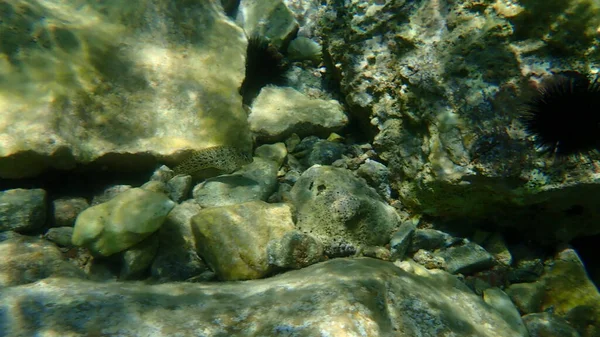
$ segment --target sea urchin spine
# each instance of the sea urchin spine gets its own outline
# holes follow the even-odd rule
[[[526,103],[521,120],[524,124],[527,133],[535,137],[535,143],[539,150],[557,157],[568,157],[581,154],[585,155],[600,149],[600,84],[597,77],[592,83],[586,76],[574,71],[558,73],[549,81],[541,86],[536,96]]]

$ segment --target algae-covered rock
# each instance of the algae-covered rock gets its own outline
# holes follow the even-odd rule
[[[281,141],[295,133],[302,137],[310,135],[319,135],[325,138],[332,132],[338,131],[349,123],[340,103],[334,100],[311,99],[293,88],[281,88],[272,86],[263,88],[253,104],[248,120],[251,130],[260,140],[269,141]]]
[[[140,242],[145,238],[160,228],[166,217],[175,205],[168,197],[160,193],[144,190],[140,188],[132,188],[118,195],[107,202],[88,208],[79,215],[76,221],[71,242],[75,245],[88,247],[94,255],[108,256],[126,249]]]
[[[0,2],[0,103],[0,178],[17,178],[35,175],[49,167],[67,169],[79,164],[89,164],[110,169],[151,169],[160,160],[174,162],[182,156],[178,151],[184,148],[201,149],[217,145],[227,145],[250,149],[251,141],[238,89],[243,79],[246,42],[243,31],[227,18],[216,0],[196,1],[154,1],[138,0],[109,3],[85,0],[77,0],[59,3],[26,0]]]
[[[541,311],[549,311],[566,320],[577,330],[582,337],[595,337],[600,336],[600,292],[588,276],[583,263],[575,250],[568,248],[557,253],[551,262],[546,264],[544,272],[540,280],[544,285],[545,292],[540,307]]]
[[[56,245],[46,240],[22,235],[11,231],[0,233],[0,289],[17,285],[30,283],[53,276],[69,278],[85,278],[85,273],[71,263],[65,260],[61,252]],[[0,335],[6,336],[5,330],[0,329]],[[0,322],[0,328],[4,325]]]
[[[180,337],[219,336],[254,337],[260,336],[401,337],[429,336],[492,337],[525,337],[502,317],[496,310],[485,303],[456,278],[445,273],[407,272],[390,263],[368,258],[335,259],[266,279],[225,283],[187,283],[177,282],[159,285],[151,285],[140,282],[94,282],[56,278],[46,279],[35,284],[3,289],[0,293],[0,323],[5,336],[36,336],[47,335],[83,337],[96,335],[115,336],[176,336]]]
[[[192,219],[192,228],[196,241],[198,253],[222,280],[234,280],[255,279],[263,277],[273,269],[269,264],[267,250],[269,241],[283,238],[284,234],[294,229],[290,207],[285,204],[268,204],[262,201],[252,201],[246,203],[227,206],[206,208],[197,213]]]
[[[393,208],[385,203],[379,195],[362,180],[357,178],[348,170],[326,166],[315,165],[303,173],[294,186],[291,191],[292,200],[297,210],[297,225],[300,230],[314,235],[323,241],[324,245],[330,245],[337,241],[344,241],[357,246],[382,246],[388,243],[394,230],[398,229],[400,222],[399,217]]]
[[[13,189],[0,192],[0,232],[5,231],[13,230],[21,232],[31,231],[41,227],[45,224],[47,213],[47,195],[45,190],[41,189]]]
[[[333,1],[323,10],[320,36],[325,36],[324,49],[341,78],[340,87],[348,112],[362,131],[374,139],[374,148],[390,170],[390,183],[404,206],[416,213],[459,220],[466,230],[479,223],[493,222],[501,226],[511,226],[534,240],[548,243],[567,242],[577,236],[600,234],[600,203],[597,173],[585,160],[572,160],[567,166],[539,157],[531,137],[527,136],[518,120],[522,106],[536,91],[542,79],[562,71],[575,71],[592,78],[597,71],[600,49],[597,28],[600,24],[600,2],[587,0],[475,1],[438,2],[434,1],[394,1],[381,4],[375,1],[359,0],[355,1]]]

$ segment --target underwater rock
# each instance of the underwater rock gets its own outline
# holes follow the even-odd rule
[[[573,327],[572,328],[566,320],[550,312],[543,312],[541,313],[535,313],[524,315],[523,320],[531,337],[582,337]]]
[[[108,256],[126,249],[135,245],[154,232],[159,229],[168,214],[175,205],[168,197],[160,193],[144,190],[140,188],[133,188],[123,192],[110,200],[87,209],[78,216],[73,232],[72,243],[77,246],[86,246],[94,255]]]
[[[238,89],[244,77],[245,32],[224,15],[218,1],[210,0],[169,6],[157,3],[150,5],[146,1],[134,0],[109,6],[102,2],[83,0],[49,6],[36,2],[2,2],[3,19],[0,23],[0,36],[12,36],[2,40],[0,88],[0,178],[32,177],[49,168],[68,170],[80,164],[105,170],[151,170],[160,159],[173,161],[182,148],[201,148],[220,143],[224,139],[234,146],[245,146],[251,139]]]
[[[385,200],[389,200],[391,197],[391,189],[389,181],[389,169],[383,164],[377,161],[367,158],[363,164],[361,164],[356,172],[359,176],[365,179],[369,185],[375,189]]]
[[[159,246],[159,240],[158,235],[154,233],[140,242],[126,250],[121,256],[121,269],[119,275],[119,280],[127,280],[144,278],[146,272],[147,272],[155,257]]]
[[[452,238],[449,234],[435,229],[423,228],[425,229],[416,229],[413,235],[412,239],[412,243],[410,251],[414,252],[420,249],[431,251],[444,247],[448,246],[447,242],[451,242]]]
[[[222,175],[207,179],[194,187],[192,194],[195,201],[203,207],[211,207],[232,205],[254,200],[261,200],[266,201],[271,194],[274,193],[277,187],[277,174],[279,166],[276,162],[256,157],[254,162],[246,166],[234,174],[226,175]]]
[[[287,268],[298,269],[303,268],[318,262],[323,259],[323,245],[318,239],[311,235],[294,230],[286,233],[282,238],[270,241],[268,245],[267,250],[269,264],[282,268]]]
[[[299,159],[303,169],[304,170],[314,165],[332,165],[337,160],[341,159],[346,150],[346,146],[342,143],[321,139],[315,136],[307,136],[294,148],[294,156]]]
[[[191,218],[197,214],[202,208],[194,202],[188,201],[180,204],[174,207],[161,227],[158,233],[159,241],[159,248],[151,267],[151,273],[153,278],[160,282],[177,281],[185,281],[193,277],[200,275],[208,269],[206,265],[198,255],[196,251],[195,242],[191,227]]]
[[[423,271],[417,274],[404,271],[391,263],[369,258],[335,259],[266,279],[214,284],[208,283],[177,283],[150,285],[139,282],[95,282],[58,278],[47,279],[34,284],[2,289],[0,296],[0,323],[6,336],[36,336],[51,331],[58,336],[88,336],[99,331],[106,336],[140,336],[175,335],[179,337],[220,336],[252,337],[261,336],[292,336],[297,337],[340,336],[399,337],[430,336],[492,337],[527,337],[516,330],[493,308],[486,304],[455,277],[443,272],[436,273]]]
[[[84,210],[89,207],[88,201],[84,198],[77,197],[79,198],[63,198],[57,199],[52,202],[53,216],[53,221],[52,226],[57,227],[65,227],[67,226],[72,227],[74,224],[77,216]]]
[[[268,142],[275,141],[282,141],[295,133],[301,137],[316,135],[325,138],[332,132],[338,131],[348,124],[349,120],[345,114],[341,105],[338,101],[332,100],[312,99],[294,89],[269,86],[262,89],[252,106],[248,121],[251,130],[260,141]]]
[[[435,255],[443,258],[446,263],[446,270],[452,274],[461,273],[467,274],[493,267],[495,263],[492,255],[480,246],[472,242],[468,242],[461,246],[454,246],[443,249],[435,254]]]
[[[392,234],[400,226],[400,218],[392,207],[386,204],[379,195],[362,180],[356,177],[348,170],[326,166],[315,165],[303,173],[291,190],[291,198],[297,210],[297,226],[301,231],[312,234],[321,239],[326,246],[333,244],[334,240],[346,242],[356,247],[363,246],[382,246],[388,243]]]
[[[565,248],[556,254],[552,260],[545,264],[544,273],[539,280],[544,286],[544,293],[541,304],[541,311],[549,311],[566,320],[578,331],[581,336],[590,337],[600,336],[600,291],[589,278],[583,263],[574,249]]]
[[[32,231],[45,225],[47,209],[46,191],[41,189],[11,189],[13,190],[0,191],[0,232],[12,230],[20,232]]]
[[[286,204],[268,204],[263,201],[252,201],[246,203],[227,206],[206,208],[197,213],[192,219],[192,228],[196,241],[196,246],[201,257],[222,280],[244,280],[261,278],[267,275],[273,268],[268,262],[267,247],[271,240],[281,240],[286,233],[295,229],[292,219],[291,208]]]
[[[256,150],[257,156],[252,163],[246,165],[233,174],[227,175],[222,175],[207,179],[194,187],[192,194],[197,203],[203,207],[210,207],[232,205],[254,200],[261,200],[266,201],[270,195],[276,191],[277,187],[277,173],[287,153],[283,144],[276,144],[272,145],[263,145]]]
[[[269,37],[270,41],[276,48],[280,49],[285,43],[291,39],[293,34],[298,30],[298,24],[293,14],[287,6],[285,1],[281,0],[263,0],[259,1],[247,0],[241,0],[238,8],[236,21],[244,30],[248,36],[260,36]]]
[[[507,294],[497,287],[489,288],[483,291],[483,300],[498,311],[508,324],[510,324],[513,330],[518,332],[518,335],[523,336],[528,336],[528,332],[519,312]]]
[[[537,281],[533,282],[515,283],[506,288],[506,292],[510,297],[512,301],[523,314],[527,314],[540,312],[541,305],[545,291],[544,287],[544,283]]]
[[[187,199],[192,188],[193,178],[188,175],[178,175],[169,180],[167,183],[168,194],[170,199],[178,203],[179,203]]]
[[[44,234],[44,238],[62,247],[72,247],[72,241],[73,227],[54,227],[48,229],[48,231]]]
[[[402,222],[398,229],[392,236],[390,240],[390,249],[393,259],[403,260],[408,250],[412,243],[416,226],[412,220]]]
[[[7,287],[30,283],[53,276],[58,277],[85,279],[87,275],[73,264],[65,260],[60,250],[52,243],[43,239],[25,236],[14,232],[2,232],[0,236],[0,289]],[[6,331],[3,328],[0,332],[3,336]],[[0,327],[4,326],[0,317]]]
[[[340,78],[339,84],[354,125],[371,139],[379,157],[390,170],[390,183],[404,206],[412,212],[457,220],[457,232],[485,223],[516,229],[522,236],[551,245],[557,242],[568,242],[577,237],[600,234],[600,204],[597,166],[584,158],[555,163],[540,156],[518,119],[523,105],[540,88],[539,83],[555,73],[571,70],[589,74],[589,53],[598,47],[596,27],[600,25],[600,2],[587,0],[563,1],[480,2],[476,5],[469,1],[446,3],[419,1],[394,1],[381,5],[372,0],[332,2],[319,13],[323,23],[313,35],[328,37],[323,46]]]

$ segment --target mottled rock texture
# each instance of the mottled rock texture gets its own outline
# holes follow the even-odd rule
[[[566,166],[541,156],[517,119],[524,102],[535,93],[541,79],[559,71],[574,70],[586,74],[597,71],[600,52],[597,28],[600,24],[600,2],[587,0],[569,1],[392,1],[380,2],[359,0],[355,1],[332,1],[320,14],[321,21],[318,35],[323,39],[324,54],[331,58],[333,76],[340,79],[340,87],[347,107],[363,134],[373,138],[375,149],[390,169],[390,181],[404,205],[416,212],[436,216],[459,218],[467,229],[483,219],[493,218],[494,225],[514,227],[538,241],[553,242],[571,240],[574,236],[600,234],[600,203],[597,170],[584,161],[575,160]]]
[[[454,277],[442,272],[417,275],[406,272],[390,263],[368,258],[354,259],[336,259],[264,280],[215,284],[176,283],[152,286],[136,283],[98,283],[68,279],[54,278],[27,285],[4,289],[0,294],[0,322],[0,336],[32,336],[42,334],[74,337],[95,335],[114,336],[237,336],[286,336],[309,337],[319,336],[374,337],[451,336],[480,337],[523,337],[508,324],[494,309],[487,305]]]
[[[186,154],[177,152],[184,148],[200,149],[216,145],[232,145],[248,150],[251,143],[238,89],[243,79],[246,41],[242,30],[227,18],[215,0],[194,2],[182,1],[138,0],[118,4],[83,0],[56,2],[27,0],[2,2],[0,9],[3,17],[0,26],[0,46],[0,178],[17,178],[35,175],[48,168],[70,169],[77,164],[89,164],[110,169],[151,169],[159,160],[176,161]]]

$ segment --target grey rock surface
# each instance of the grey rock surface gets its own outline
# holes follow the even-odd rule
[[[13,189],[0,192],[0,232],[12,230],[22,232],[32,231],[41,227],[45,224],[47,215],[47,205],[46,192],[41,189]]]
[[[208,179],[194,187],[192,194],[196,202],[203,207],[212,207],[232,205],[254,200],[267,200],[270,195],[275,192],[277,185],[277,173],[280,165],[275,161],[261,158],[255,158],[253,162],[245,166],[232,174],[222,175]]]
[[[63,198],[57,199],[52,202],[53,217],[53,221],[52,226],[59,227],[74,226],[77,215],[90,206],[89,203],[85,198],[77,197],[75,198]]]
[[[494,265],[494,261],[493,256],[480,246],[472,242],[469,242],[464,245],[450,247],[439,252],[436,255],[443,257],[446,262],[446,270],[451,273],[471,273],[489,268]]]
[[[531,337],[580,337],[581,335],[574,328],[569,325],[567,321],[560,317],[551,313],[544,312],[542,313],[534,313],[523,316],[523,320],[526,325]]]
[[[9,231],[0,233],[0,290],[6,287],[30,283],[53,276],[71,278],[79,278],[83,279],[87,276],[78,268],[64,259],[60,250],[52,243],[43,239],[33,238]],[[11,336],[8,334],[3,334],[2,327],[7,325],[0,322],[0,336]]]
[[[349,170],[327,166],[315,165],[303,173],[292,189],[290,194],[297,211],[297,226],[300,230],[314,235],[323,241],[326,246],[333,244],[336,240],[349,243],[355,246],[382,246],[388,243],[393,232],[400,224],[399,217],[393,208],[384,202],[378,194],[362,180],[354,176]]]
[[[156,337],[168,335],[181,337],[214,336],[290,336],[303,337],[328,336],[411,337],[417,336],[522,337],[495,311],[454,277],[443,272],[417,275],[404,271],[391,263],[367,258],[354,259],[336,259],[264,280],[218,284],[204,284],[176,283],[152,286],[139,283],[98,283],[62,278],[52,278],[29,285],[6,288],[0,294],[0,335],[7,336],[33,336],[50,330],[58,336],[84,337],[93,333],[109,336],[139,336]]]
[[[188,201],[174,207],[161,227],[158,233],[159,241],[159,248],[151,267],[151,273],[152,277],[160,282],[173,281],[184,281],[200,274],[208,269],[202,259],[197,255],[194,236],[191,227],[191,218],[197,214],[202,208],[194,202]]]

